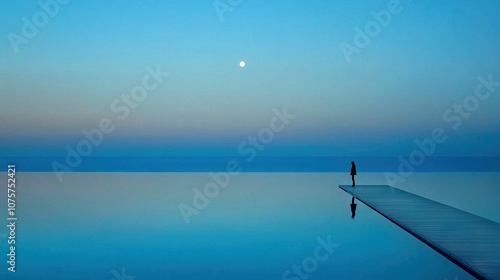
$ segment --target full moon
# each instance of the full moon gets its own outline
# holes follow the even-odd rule
[[[243,67],[241,68],[245,67],[246,64],[245,61],[241,61],[239,65],[241,66],[239,67]]]

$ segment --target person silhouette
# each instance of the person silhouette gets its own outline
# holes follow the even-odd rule
[[[350,206],[352,215],[351,218],[354,218],[356,214],[356,210],[357,204],[355,204],[355,198],[353,195],[352,200]]]
[[[352,186],[355,187],[355,177],[353,176],[357,175],[356,166],[354,161],[352,161],[351,164],[352,165],[350,174],[352,178]]]

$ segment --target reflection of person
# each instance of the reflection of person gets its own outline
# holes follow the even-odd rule
[[[352,165],[350,174],[352,178],[352,185],[354,188],[355,184],[355,177],[353,176],[357,175],[356,166],[354,161],[352,161],[351,164]]]
[[[355,217],[357,204],[353,203],[355,202],[355,198],[353,195],[352,200],[352,201],[350,205],[352,215],[351,218],[354,218]]]

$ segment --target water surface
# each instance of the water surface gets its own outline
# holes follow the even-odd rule
[[[215,181],[208,173],[69,173],[61,183],[53,173],[18,173],[18,192],[17,273],[7,273],[7,265],[0,273],[3,279],[116,279],[123,272],[138,279],[294,279],[293,265],[302,265],[304,260],[314,258],[319,238],[336,244],[335,248],[309,272],[302,270],[311,279],[472,279],[467,273],[363,204],[357,201],[356,218],[351,218],[351,197],[336,186],[349,183],[350,177],[343,173],[242,173],[232,176],[227,186],[208,199],[208,205],[190,217],[188,224],[178,208],[181,204],[193,206],[194,188],[203,191],[204,186]],[[500,222],[498,182],[500,173],[416,173],[397,187]],[[366,173],[358,176],[358,184],[387,184],[382,173]],[[5,228],[0,230],[0,245],[3,252],[7,252],[6,237],[7,232]],[[1,209],[7,209],[3,199],[0,204]],[[6,175],[1,175],[0,180],[6,181]]]

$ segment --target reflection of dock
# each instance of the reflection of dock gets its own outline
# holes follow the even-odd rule
[[[451,207],[429,199],[385,185],[360,185],[355,187],[344,185],[339,187],[422,241],[476,277],[482,279],[500,279],[500,224],[455,208]]]

